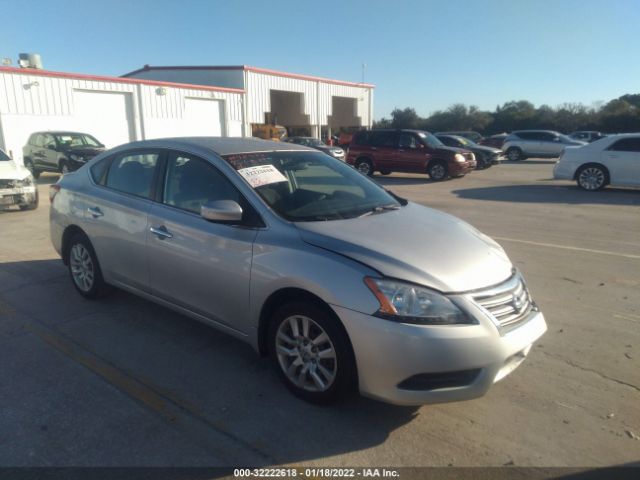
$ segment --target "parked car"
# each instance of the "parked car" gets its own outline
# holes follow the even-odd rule
[[[580,188],[590,191],[602,189],[607,185],[622,186],[640,186],[640,133],[630,134],[611,135],[580,148],[569,147],[564,150],[554,168],[554,179],[575,180]]]
[[[559,157],[563,149],[568,146],[582,146],[588,143],[572,139],[555,131],[547,130],[520,130],[513,132],[506,138],[502,148],[509,160],[514,161],[522,160],[531,157],[555,158]]]
[[[569,134],[568,136],[573,139],[582,141],[590,143],[605,137],[606,135],[598,131],[577,131]]]
[[[507,133],[500,133],[502,134],[497,134],[481,139],[478,143],[479,145],[502,149],[504,142],[508,135]]]
[[[59,172],[64,174],[74,171],[98,154],[105,150],[104,145],[91,135],[85,133],[61,131],[49,131],[45,132],[34,132],[29,138],[27,143],[23,148],[23,163],[32,173],[34,177],[38,178],[41,172]]]
[[[38,206],[39,200],[38,191],[33,176],[29,170],[13,161],[4,151],[0,150],[0,208],[5,208],[16,205],[22,210],[35,210]]]
[[[450,131],[448,132],[436,132],[435,134],[436,136],[441,135],[452,135],[461,136],[469,139],[476,143],[477,143],[484,137],[480,133],[473,131]]]
[[[311,402],[327,403],[358,388],[362,394],[392,403],[408,405],[463,400],[482,396],[492,384],[517,368],[546,329],[545,319],[534,303],[521,275],[497,243],[459,219],[398,197],[340,161],[307,147],[252,139],[228,138],[190,138],[138,141],[104,153],[52,186],[50,222],[52,243],[68,268],[73,287],[85,298],[95,298],[114,285],[213,326],[251,344],[259,353],[271,355],[274,367],[291,392]]]
[[[473,153],[457,148],[447,147],[434,136],[428,132],[413,130],[380,130],[358,131],[354,136],[347,154],[347,163],[355,166],[361,173],[372,176],[376,170],[385,175],[394,171],[412,173],[427,173],[432,180],[440,181],[448,177],[461,177],[476,168],[476,161]]]
[[[502,155],[502,151],[499,149],[479,145],[464,137],[453,135],[435,135],[443,144],[447,146],[460,148],[469,151],[473,153],[477,164],[476,169],[485,169],[499,163],[499,159]]]
[[[353,133],[341,133],[338,137],[337,145],[343,149],[347,149],[349,146],[353,138]]]
[[[300,145],[307,146],[323,152],[340,160],[345,161],[345,153],[342,148],[330,146],[325,144],[317,138],[311,137],[302,137],[298,136],[296,137],[290,137],[284,140],[286,142],[292,143]]]

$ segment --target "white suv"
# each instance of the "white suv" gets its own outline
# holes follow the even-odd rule
[[[547,157],[554,158],[559,157],[566,146],[582,146],[588,143],[572,139],[567,136],[551,130],[521,130],[513,132],[506,138],[502,148],[509,160],[514,161],[522,160],[531,157]]]

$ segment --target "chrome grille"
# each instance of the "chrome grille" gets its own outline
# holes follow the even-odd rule
[[[502,284],[488,290],[475,293],[471,295],[473,301],[490,315],[501,328],[511,329],[526,319],[533,307],[533,303],[522,277],[517,273],[514,276]]]

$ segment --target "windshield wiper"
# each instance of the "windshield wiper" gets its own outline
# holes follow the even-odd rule
[[[386,211],[393,210],[398,210],[402,207],[401,206],[396,204],[387,204],[389,205],[376,206],[360,215],[356,217],[359,218],[365,217],[371,215],[382,213]]]

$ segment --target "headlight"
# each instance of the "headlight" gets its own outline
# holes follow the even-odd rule
[[[33,180],[32,176],[29,176],[24,179],[20,180],[15,180],[14,182],[14,186],[17,187],[21,187],[32,186],[33,184]]]
[[[364,282],[376,297],[380,304],[380,308],[375,315],[379,317],[404,323],[432,325],[471,324],[476,322],[463,312],[448,298],[441,294],[423,287],[395,280],[365,277]]]
[[[74,154],[70,154],[69,157],[73,160],[79,162],[84,162],[85,160],[85,158],[81,155]]]
[[[455,160],[458,162],[464,162],[466,161],[465,157],[461,154],[460,153],[456,153],[455,156]]]

